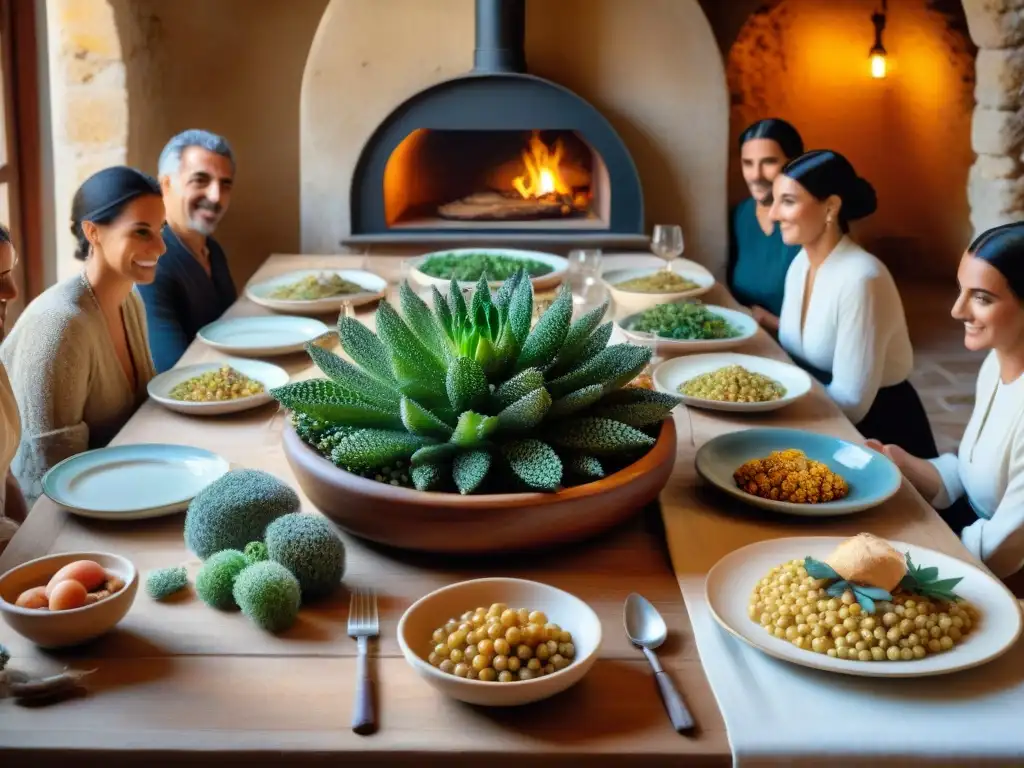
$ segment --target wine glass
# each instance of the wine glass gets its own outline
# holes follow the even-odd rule
[[[653,252],[666,262],[665,271],[671,271],[671,262],[684,252],[684,240],[682,230],[679,225],[668,225],[658,224],[654,228],[651,246]]]
[[[596,296],[604,291],[598,291],[602,253],[601,249],[576,249],[569,252],[568,280],[573,293],[573,302],[577,307],[596,301],[600,303]]]

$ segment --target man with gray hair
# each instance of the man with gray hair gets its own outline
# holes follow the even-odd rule
[[[161,233],[167,250],[158,262],[154,282],[138,286],[145,304],[152,357],[158,374],[173,367],[194,339],[198,330],[221,316],[236,300],[237,294],[223,250],[212,236],[229,205],[236,170],[234,154],[225,138],[204,130],[190,129],[176,135],[165,146],[159,158],[158,174],[166,209],[166,223]]]

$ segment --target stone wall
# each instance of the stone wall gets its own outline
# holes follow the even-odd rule
[[[979,49],[976,65],[977,81],[975,92],[976,106],[973,117],[971,142],[977,158],[970,172],[968,191],[971,207],[971,221],[976,234],[995,225],[1024,219],[1024,171],[1021,154],[1024,149],[1024,33],[1024,0],[963,0],[971,37]]]

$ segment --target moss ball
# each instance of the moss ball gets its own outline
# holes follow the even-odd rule
[[[246,545],[244,549],[244,554],[249,564],[253,564],[259,562],[269,559],[267,548],[264,542],[260,541],[253,541]]]
[[[266,526],[275,519],[299,509],[300,502],[296,492],[271,474],[260,470],[244,469],[230,471],[200,491],[189,505],[184,526],[185,545],[203,561],[214,553],[227,549],[242,550],[249,542],[262,540]]]
[[[283,565],[294,574],[302,588],[303,599],[307,600],[329,594],[339,586],[345,568],[345,552],[343,543],[326,519],[319,514],[301,513],[292,513],[276,519],[266,528],[265,539],[270,559]]]
[[[209,605],[222,610],[226,610],[237,607],[233,596],[233,588],[235,580],[248,564],[243,553],[237,550],[227,549],[212,554],[204,563],[196,577],[195,585],[196,591],[200,598]]]
[[[184,588],[188,582],[186,567],[170,567],[155,570],[149,573],[146,583],[146,590],[150,597],[156,600],[162,600]]]
[[[234,582],[233,597],[242,612],[263,629],[272,632],[279,632],[290,628],[295,622],[301,602],[301,588],[298,581],[290,571],[279,563],[269,560],[256,563],[245,568]]]

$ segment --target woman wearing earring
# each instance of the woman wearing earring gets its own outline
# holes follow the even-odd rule
[[[956,456],[949,453],[928,461],[897,445],[868,444],[889,456],[921,494],[933,504],[971,552],[1003,579],[1024,569],[1024,221],[987,230],[972,243],[962,257],[958,270],[959,295],[950,314],[965,325],[964,347],[972,351],[989,350],[978,376],[974,409]]]
[[[858,176],[848,160],[834,151],[820,150],[804,154],[784,166],[773,185],[772,218],[779,222],[784,242],[802,246],[787,273],[779,334],[780,343],[795,361],[822,382],[833,399],[864,437],[899,445],[918,456],[938,456],[932,432],[920,398],[907,379],[913,368],[913,351],[899,292],[886,266],[849,238],[849,222],[871,215],[877,206],[874,188]]]
[[[10,469],[20,439],[21,427],[18,409],[7,373],[0,364],[0,437],[0,476],[5,480],[0,486],[0,552],[1,554],[27,512],[25,500],[19,486]],[[8,229],[0,224],[0,340],[5,330],[7,304],[18,297],[18,286],[13,274],[17,263],[17,255]]]
[[[81,273],[51,287],[30,303],[0,348],[0,358],[10,376],[21,417],[22,434],[12,468],[30,505],[42,494],[41,479],[59,461],[86,450],[106,445],[146,397],[146,387],[154,372],[146,331],[144,306],[134,284],[153,281],[157,261],[165,249],[160,232],[165,217],[159,183],[133,168],[117,166],[98,172],[82,183],[72,202],[72,232],[77,242],[76,257],[85,262]]]
[[[750,309],[757,322],[772,333],[777,332],[787,270],[800,248],[783,242],[777,225],[770,217],[772,183],[785,163],[803,153],[803,143],[800,135],[790,123],[775,117],[756,121],[745,130],[739,138],[740,160],[743,177],[751,195],[736,206],[732,213],[730,225],[730,247],[726,282],[735,299]]]

